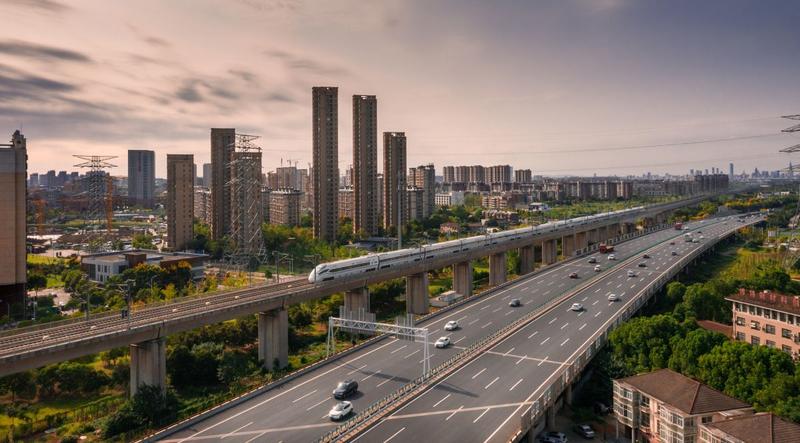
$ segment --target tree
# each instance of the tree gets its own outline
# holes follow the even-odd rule
[[[153,237],[148,234],[143,234],[135,234],[132,240],[132,247],[135,249],[148,249],[152,250],[156,248],[153,242]]]
[[[242,377],[251,373],[255,370],[256,366],[248,354],[240,350],[226,350],[222,355],[219,363],[218,372],[218,379],[223,383],[228,384],[232,384]]]
[[[30,272],[27,278],[27,285],[28,289],[38,290],[47,287],[47,277],[39,272]]]
[[[159,426],[174,420],[179,407],[179,402],[171,390],[163,392],[161,387],[152,385],[139,385],[137,393],[106,421],[104,429],[104,437],[109,438],[133,430],[145,427]]]
[[[609,337],[613,357],[619,361],[628,369],[630,374],[649,371],[667,367],[672,350],[670,342],[674,336],[683,336],[683,327],[670,315],[658,315],[656,316],[635,318],[612,331]]]
[[[701,329],[695,329],[687,334],[686,337],[677,339],[672,343],[672,354],[669,360],[669,368],[688,376],[698,378],[698,371],[697,367],[699,358],[708,353],[715,347],[725,342],[728,339],[722,334]]]
[[[30,371],[25,371],[5,376],[0,379],[0,394],[11,393],[12,395],[12,403],[16,402],[17,397],[32,398],[36,396],[36,386],[33,375]]]
[[[193,385],[194,372],[196,365],[196,361],[189,347],[183,345],[179,345],[172,348],[167,357],[167,372],[170,378],[171,384],[179,389],[185,387]]]

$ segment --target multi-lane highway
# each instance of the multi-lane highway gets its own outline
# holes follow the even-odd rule
[[[426,439],[431,434],[426,422],[442,421],[446,426],[467,420],[495,424],[496,429],[516,406],[496,406],[493,395],[502,390],[520,395],[522,402],[530,392],[531,380],[544,380],[567,357],[563,354],[579,343],[583,334],[591,334],[615,304],[606,300],[608,292],[617,292],[623,297],[648,283],[650,278],[675,258],[670,255],[671,249],[682,253],[693,245],[682,241],[682,231],[664,230],[617,245],[616,261],[608,261],[604,255],[596,255],[602,271],[596,273],[586,257],[569,261],[523,278],[446,313],[423,322],[433,337],[448,335],[454,345],[447,349],[433,349],[431,364],[433,368],[464,348],[541,306],[591,281],[597,282],[573,297],[586,303],[586,311],[573,313],[559,307],[533,323],[537,329],[524,328],[528,333],[518,333],[456,373],[465,377],[464,384],[460,378],[443,382],[362,437],[370,441],[385,440],[397,433],[409,432],[399,440]],[[165,438],[163,441],[224,440],[238,442],[272,441],[301,442],[313,441],[336,426],[327,417],[328,410],[336,403],[330,394],[338,381],[354,378],[359,384],[359,393],[351,399],[357,412],[422,374],[422,344],[386,338],[341,359],[330,362],[283,385],[202,420]],[[627,278],[627,268],[619,269],[622,261],[658,244],[664,244],[648,261],[648,269],[637,269],[637,277]],[[460,430],[459,437],[451,437],[448,429],[447,440],[474,441],[476,436],[467,430]],[[456,319],[462,327],[454,332],[443,332],[444,323]],[[523,305],[514,309],[508,305],[511,298],[519,298]],[[722,229],[714,222],[693,225],[710,229]],[[569,278],[570,272],[578,272],[578,279]],[[668,245],[670,238],[676,242],[674,246]]]
[[[626,305],[626,301],[650,284],[683,256],[702,246],[698,243],[688,243],[676,237],[674,245],[666,241],[648,250],[649,259],[644,259],[642,254],[629,266],[613,269],[595,284],[580,290],[494,346],[488,351],[466,364],[390,415],[355,440],[360,442],[423,441],[427,436],[436,435],[436,440],[443,442],[477,441],[507,441],[520,426],[519,415],[542,388],[552,382],[557,370],[568,364],[585,343],[599,330],[605,329],[612,316]],[[736,221],[709,221],[702,228],[703,234],[708,240],[732,228]],[[576,312],[570,309],[572,303],[581,303],[585,309]],[[620,301],[609,301],[609,294],[620,296]],[[519,297],[530,297],[529,293],[520,288]],[[645,263],[647,267],[638,267],[639,263]]]

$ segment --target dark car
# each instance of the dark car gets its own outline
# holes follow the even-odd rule
[[[679,254],[675,251],[672,251],[671,254],[672,256],[676,256]]]
[[[644,254],[643,257],[644,259],[648,259],[651,257],[647,254]]]
[[[521,302],[520,300],[515,298],[510,301],[509,304],[510,307],[517,307],[521,306]]]
[[[588,261],[588,263],[593,264],[597,262],[596,258],[594,257],[590,257]]]
[[[574,432],[583,437],[587,439],[593,439],[595,436],[595,432],[591,426],[587,424],[576,424],[574,427]]]
[[[638,267],[644,268],[648,266],[647,265],[645,262],[642,262],[638,264]]]
[[[577,272],[573,272],[569,274],[569,278],[576,279],[578,278],[578,276]]]
[[[675,245],[675,243],[676,242],[672,241],[668,244],[673,245]]]
[[[334,398],[339,399],[343,399],[348,397],[352,395],[357,392],[358,388],[358,383],[354,380],[350,379],[339,383],[333,392]]]

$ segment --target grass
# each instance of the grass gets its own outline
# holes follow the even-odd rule
[[[43,265],[56,264],[61,262],[66,259],[32,254],[27,254],[27,262],[32,265]]]

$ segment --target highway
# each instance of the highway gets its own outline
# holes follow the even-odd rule
[[[519,415],[537,394],[550,383],[558,370],[572,360],[581,347],[598,331],[607,327],[607,323],[614,313],[623,308],[631,296],[642,290],[682,256],[701,246],[699,243],[688,243],[679,237],[672,246],[665,242],[649,250],[650,259],[638,258],[632,267],[618,268],[611,271],[595,284],[579,291],[454,372],[359,436],[355,441],[362,442],[407,441],[425,441],[428,435],[436,435],[439,442],[485,441],[507,441],[519,427]],[[709,238],[733,228],[730,220],[727,224],[707,222],[702,229],[704,237]],[[584,310],[577,312],[570,310],[571,303],[582,303]],[[608,301],[610,292],[622,297],[621,301]],[[636,277],[627,276],[628,269],[634,270]],[[646,269],[635,266],[641,262],[647,263]]]
[[[430,391],[404,409],[403,415],[419,410],[424,415],[432,411],[449,410],[447,415],[437,413],[406,419],[391,418],[363,436],[368,441],[383,441],[398,432],[409,432],[398,441],[429,441],[427,422],[460,423],[478,418],[486,423],[501,422],[515,407],[487,407],[494,399],[485,396],[508,391],[524,400],[531,380],[545,380],[565,357],[564,353],[579,343],[581,334],[591,334],[604,319],[603,312],[616,307],[603,300],[611,290],[624,294],[648,283],[650,277],[674,258],[660,253],[648,261],[650,266],[633,279],[625,277],[627,269],[618,269],[621,262],[655,245],[674,239],[676,246],[663,246],[664,251],[690,249],[693,244],[684,242],[680,231],[664,230],[616,245],[617,261],[608,261],[604,255],[596,255],[603,272],[594,272],[586,257],[570,260],[522,278],[507,286],[491,292],[442,315],[434,317],[420,324],[430,329],[432,339],[448,334],[454,344],[448,349],[432,349],[431,367],[436,366],[464,348],[552,300],[591,280],[600,280],[576,298],[586,300],[587,310],[577,315],[558,308],[539,331],[530,329],[528,333],[507,341],[458,372],[466,377],[465,383],[447,382]],[[335,426],[327,417],[327,412],[336,403],[330,394],[337,382],[351,377],[359,383],[359,392],[352,400],[356,412],[380,399],[421,374],[422,345],[387,337],[350,355],[323,365],[281,386],[207,418],[169,436],[164,441],[224,440],[235,442],[306,442],[315,440]],[[446,441],[475,441],[474,434],[466,428],[452,439],[448,428]],[[441,329],[448,320],[457,320],[462,328],[447,334]],[[524,305],[517,308],[508,307],[510,298],[519,298]],[[451,412],[463,408],[480,407],[475,411]],[[707,222],[699,225],[709,230],[714,223]],[[569,279],[570,272],[578,272],[579,278]]]

